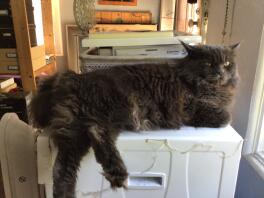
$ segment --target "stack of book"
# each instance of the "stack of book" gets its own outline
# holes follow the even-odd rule
[[[18,91],[14,92],[4,93],[0,93],[0,120],[5,113],[12,112],[16,113],[21,120],[28,123],[28,113],[27,104],[29,103],[30,99],[30,95],[24,92]]]
[[[0,119],[5,113],[12,112],[16,113],[19,117],[19,118],[25,122],[28,122],[28,116],[27,103],[28,105],[30,99],[30,95],[22,91],[21,86],[21,80],[15,75],[0,75]]]
[[[0,76],[0,92],[3,93],[7,93],[11,91],[12,90],[17,88],[17,84],[15,83],[14,78],[1,78]]]

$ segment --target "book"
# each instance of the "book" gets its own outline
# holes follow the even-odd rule
[[[3,78],[1,79],[0,77],[0,89],[3,89],[15,83],[14,78]]]
[[[0,92],[2,93],[7,93],[13,89],[17,88],[17,84],[15,83],[14,83],[2,89],[1,87]]]

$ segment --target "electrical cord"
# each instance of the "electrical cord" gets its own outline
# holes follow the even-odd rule
[[[196,151],[197,148],[203,148],[204,150],[200,152],[207,152],[213,149],[213,145],[201,143],[202,142],[197,142],[193,144],[188,148],[184,149],[176,147],[171,145],[167,139],[147,139],[146,138],[145,143],[150,144],[162,144],[156,149],[152,151],[154,152],[153,161],[149,167],[141,171],[140,172],[140,173],[144,173],[149,171],[154,167],[157,162],[158,154],[158,152],[166,148],[169,150],[170,157],[169,161],[168,182],[166,183],[170,184],[172,170],[173,156],[173,152],[177,152],[183,154],[188,154],[193,151]],[[90,192],[80,192],[82,197],[91,196],[94,198],[101,198],[103,193],[111,190],[111,188],[110,187],[103,189],[104,181],[104,179],[102,179],[101,188],[101,190]],[[215,151],[218,156],[223,159],[229,158],[235,155],[240,148],[243,143],[241,140],[235,149],[232,153],[228,154],[222,151],[216,152],[218,151]],[[164,198],[166,198],[168,193],[168,189],[169,185],[167,185],[165,189],[164,196]],[[121,197],[123,198],[127,197],[125,195],[124,189],[121,189]],[[187,197],[189,197],[188,180],[186,182]],[[188,176],[188,168],[186,166],[186,178],[190,177]],[[189,160],[186,165],[189,166]],[[222,167],[224,163],[224,159],[222,163]]]

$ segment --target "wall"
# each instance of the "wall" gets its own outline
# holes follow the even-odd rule
[[[237,61],[241,78],[240,86],[237,95],[233,113],[233,126],[242,137],[245,137],[247,127],[251,96],[255,73],[257,64],[259,45],[261,37],[261,32],[264,21],[264,0],[236,0],[232,32],[231,37],[226,39],[233,43],[238,41],[242,41],[242,44],[238,52]],[[253,168],[249,165],[247,161],[243,159],[241,162],[237,186],[236,198],[264,198],[264,182],[256,173]],[[210,43],[221,43],[222,38],[221,34],[224,22],[225,1],[211,0],[209,6],[209,18],[207,42]],[[228,32],[231,32],[231,28],[229,24]],[[229,20],[233,14],[230,13]],[[229,11],[232,11],[232,5]],[[231,4],[235,1],[231,0]]]
[[[95,8],[98,10],[115,10],[136,11],[151,11],[152,15],[152,19],[153,23],[158,23],[159,17],[160,0],[138,0],[137,2],[137,6],[124,6],[104,5],[99,5],[97,4],[97,0],[95,0],[96,3]],[[66,68],[67,63],[67,59],[66,57],[67,53],[66,44],[66,34],[65,32],[66,24],[73,24],[75,23],[74,18],[72,4],[73,6],[73,0],[60,0],[61,18],[62,32],[62,36],[64,56],[57,57],[57,63],[58,67],[62,70]]]

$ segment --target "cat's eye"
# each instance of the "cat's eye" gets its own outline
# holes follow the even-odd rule
[[[230,66],[230,62],[228,61],[224,63],[225,68],[226,67]]]
[[[210,62],[206,62],[204,63],[205,65],[210,67],[212,64]]]

